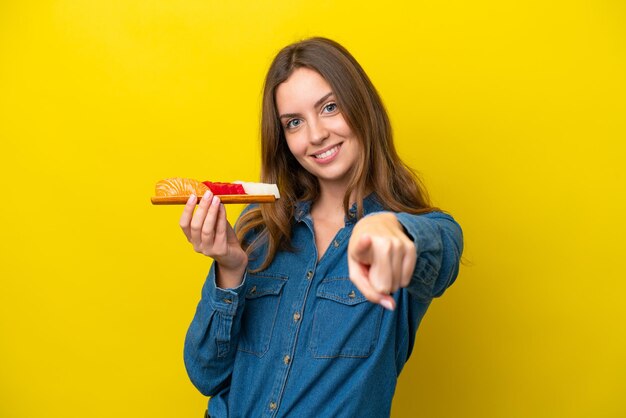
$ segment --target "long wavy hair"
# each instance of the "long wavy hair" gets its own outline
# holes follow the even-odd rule
[[[354,197],[357,207],[357,220],[363,216],[363,199],[368,191],[374,191],[380,202],[387,210],[417,214],[436,210],[430,203],[426,190],[418,176],[400,160],[394,146],[390,121],[379,94],[360,65],[346,49],[336,42],[326,38],[314,37],[287,46],[278,53],[270,66],[265,80],[262,103],[261,134],[261,152],[262,156],[261,181],[277,184],[282,197],[272,204],[263,204],[249,209],[240,217],[236,228],[238,237],[249,254],[261,245],[267,244],[266,256],[258,271],[267,268],[278,250],[291,250],[291,227],[293,222],[295,202],[302,200],[316,200],[320,192],[317,178],[303,168],[289,150],[276,105],[276,88],[287,80],[296,69],[304,67],[318,72],[330,85],[341,113],[359,142],[360,155],[355,166],[343,201],[344,209],[348,216],[350,197]],[[251,232],[256,232],[254,241],[247,242],[244,238]]]

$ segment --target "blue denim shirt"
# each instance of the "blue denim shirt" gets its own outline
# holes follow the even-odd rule
[[[463,246],[461,228],[449,215],[439,212],[417,215],[397,212],[396,216],[416,245],[418,257],[410,285],[393,293],[397,309],[388,311],[366,299],[348,278],[347,246],[355,221],[355,206],[319,262],[308,201],[297,205],[292,231],[293,252],[278,252],[268,268],[258,273],[247,272],[242,285],[233,289],[216,288],[214,264],[210,269],[197,310],[186,336],[184,358],[190,379],[203,395],[210,396],[209,413],[212,418],[257,417],[388,417],[397,378],[412,350],[417,328],[433,297],[439,296],[456,278]],[[364,199],[365,215],[384,210],[373,194]],[[249,263],[249,271],[261,264],[266,249],[262,249]]]

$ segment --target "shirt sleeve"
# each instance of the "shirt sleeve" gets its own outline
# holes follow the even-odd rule
[[[426,301],[441,296],[444,292],[455,280],[458,274],[460,259],[463,249],[463,236],[461,228],[451,216],[442,212],[432,212],[426,214],[416,215],[405,213],[396,213],[396,217],[415,244],[417,251],[417,260],[410,284],[407,288],[410,294],[421,300]]]
[[[216,263],[214,262],[204,284],[200,301],[186,335],[184,347],[184,358],[186,369],[191,381],[201,393],[207,396],[212,396],[220,391],[229,384],[238,340],[242,313],[245,302],[245,275],[241,285],[232,289],[222,289],[216,286],[215,273]]]

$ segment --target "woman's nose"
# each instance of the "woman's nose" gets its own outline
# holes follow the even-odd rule
[[[310,132],[310,139],[311,143],[316,144],[314,145],[320,144],[326,139],[328,138],[329,134],[328,130],[323,123],[319,121],[309,123]]]

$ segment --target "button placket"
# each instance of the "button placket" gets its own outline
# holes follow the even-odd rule
[[[277,372],[277,379],[271,391],[270,401],[267,405],[266,413],[267,417],[276,415],[279,406],[279,402],[282,402],[282,394],[284,390],[287,378],[292,371],[293,356],[294,351],[290,351],[295,343],[293,340],[297,334],[303,317],[302,311],[306,302],[306,298],[312,285],[315,276],[316,262],[308,264],[310,268],[305,268],[304,272],[304,279],[293,283],[298,283],[299,289],[298,288],[297,304],[292,305],[291,312],[292,321],[289,327],[289,337],[293,341],[282,349],[286,349],[279,361],[283,364],[278,363]],[[257,287],[256,291],[258,294],[259,290]]]

